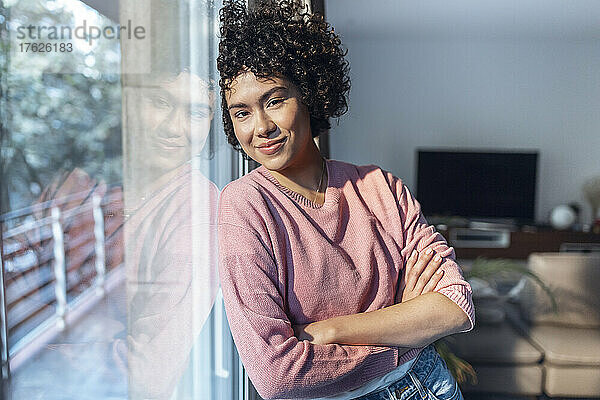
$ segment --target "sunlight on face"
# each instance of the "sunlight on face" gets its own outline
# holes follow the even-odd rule
[[[281,170],[294,165],[304,159],[311,147],[312,137],[310,127],[310,117],[307,107],[301,100],[301,96],[297,87],[288,81],[279,77],[263,78],[257,78],[251,71],[239,75],[232,83],[226,96],[229,114],[233,123],[234,131],[241,146],[247,155],[270,170]]]

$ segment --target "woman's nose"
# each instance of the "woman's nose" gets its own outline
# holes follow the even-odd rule
[[[267,137],[277,130],[277,126],[272,120],[266,112],[260,112],[255,115],[255,132],[258,136]]]
[[[183,136],[189,134],[190,126],[190,120],[185,109],[179,107],[175,107],[164,119],[161,123],[159,128],[159,135],[164,138],[173,138]]]

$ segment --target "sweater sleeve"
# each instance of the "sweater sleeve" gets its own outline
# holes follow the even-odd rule
[[[404,242],[404,246],[402,251],[403,265],[405,265],[408,258],[413,250],[422,251],[429,247],[442,256],[443,260],[441,267],[444,271],[444,275],[434,290],[446,296],[463,310],[469,318],[470,324],[469,328],[460,332],[468,332],[474,328],[475,318],[474,306],[472,300],[472,291],[470,285],[463,277],[462,272],[455,260],[454,248],[448,246],[443,236],[435,230],[434,226],[428,224],[421,210],[421,206],[401,180],[388,173],[388,178],[392,183],[391,187],[395,192],[402,223],[402,231]],[[404,276],[400,286],[403,290]]]
[[[232,220],[239,222],[240,218],[230,218],[229,212],[241,212],[248,218],[249,210],[235,210],[227,204],[227,198],[222,197],[219,212],[219,265],[221,282],[227,315],[233,337],[242,361],[259,394],[265,399],[282,398],[306,398],[326,396],[353,389],[394,369],[397,365],[398,351],[396,347],[356,346],[331,344],[327,345],[315,345],[306,340],[300,341],[295,337],[290,320],[285,311],[285,302],[282,293],[284,289],[279,278],[278,266],[273,257],[268,239],[250,226],[242,226],[228,222]]]

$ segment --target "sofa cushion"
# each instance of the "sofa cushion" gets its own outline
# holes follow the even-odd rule
[[[472,363],[498,363],[510,365],[521,364],[535,364],[540,362],[542,358],[542,353],[535,348],[529,341],[520,334],[507,322],[492,325],[478,324],[472,331],[452,336],[450,340],[450,346],[459,356]]]
[[[530,255],[528,265],[530,270],[538,276],[553,292],[558,305],[558,313],[553,310],[550,298],[533,280],[528,279],[526,284],[520,295],[521,315],[532,324],[545,324],[587,327],[600,327],[600,255],[560,253],[534,253]]]
[[[600,369],[596,368],[570,367],[546,365],[545,370],[544,392],[549,396],[554,397],[575,397],[600,398]]]
[[[475,364],[473,366],[477,374],[478,380],[477,384],[461,384],[461,389],[465,392],[474,392],[497,393],[516,395],[536,396],[542,394],[543,368],[539,365],[506,366],[504,365],[481,365]]]
[[[579,328],[543,325],[535,325],[528,328],[529,336],[533,343],[543,349],[544,353],[544,364],[549,364],[567,366],[596,367],[600,367],[600,330],[596,328]]]

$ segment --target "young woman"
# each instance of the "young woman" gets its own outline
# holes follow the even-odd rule
[[[265,398],[405,399],[417,394],[426,399],[462,399],[461,392],[431,343],[444,336],[472,329],[474,318],[471,290],[454,260],[453,250],[424,218],[418,203],[400,179],[374,165],[361,166],[322,158],[313,138],[329,128],[329,117],[340,117],[347,109],[346,96],[349,90],[348,66],[337,35],[320,17],[299,13],[295,2],[263,1],[247,11],[244,1],[227,1],[221,12],[221,39],[218,63],[225,129],[229,143],[262,166],[225,187],[221,193],[218,216],[220,276],[228,319],[241,359],[260,395]]]

